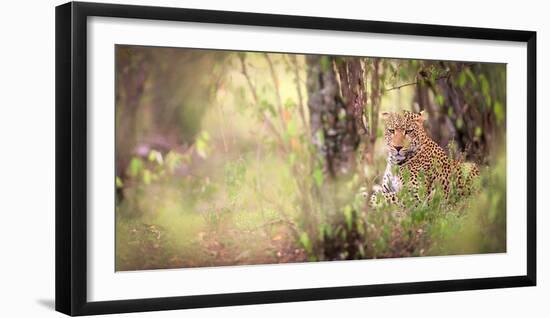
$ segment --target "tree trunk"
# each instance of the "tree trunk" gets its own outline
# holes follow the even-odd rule
[[[310,125],[313,142],[317,148],[318,155],[324,159],[324,170],[332,178],[348,175],[354,172],[356,160],[356,151],[360,141],[357,125],[356,114],[362,112],[361,101],[365,96],[357,87],[362,86],[362,72],[359,65],[353,62],[347,63],[340,67],[344,73],[339,74],[343,86],[341,91],[336,76],[334,58],[325,56],[307,56],[306,60],[308,68],[307,81],[307,87],[309,98],[308,105],[310,113]],[[344,98],[339,94],[343,93]]]
[[[470,68],[475,66],[463,64],[457,65],[440,62],[436,64],[431,64],[423,66],[442,70],[448,74],[435,80],[427,80],[418,83],[415,94],[415,100],[419,105],[420,110],[426,110],[429,115],[430,132],[433,139],[442,146],[446,147],[452,139],[455,142],[458,150],[464,155],[462,159],[480,162],[490,153],[494,140],[496,125],[494,113],[491,106],[486,102],[486,97],[479,93],[479,89],[470,87],[471,83],[457,85],[457,74],[463,72],[465,68]],[[419,75],[426,71],[420,70]],[[434,98],[430,98],[430,91]]]

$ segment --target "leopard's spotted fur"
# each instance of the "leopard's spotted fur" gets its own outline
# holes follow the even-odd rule
[[[440,185],[447,198],[451,189],[451,178],[455,175],[457,191],[462,194],[467,194],[471,189],[472,179],[480,174],[476,165],[450,159],[441,147],[429,137],[423,127],[424,117],[423,112],[419,113],[405,111],[398,113],[394,112],[388,113],[382,113],[382,118],[385,124],[384,139],[388,152],[387,165],[384,175],[382,185],[374,188],[374,192],[371,197],[371,205],[378,205],[378,194],[381,193],[385,201],[391,203],[398,203],[397,193],[403,189],[404,175],[408,172],[408,188],[419,201],[419,193],[420,179],[423,174],[427,193],[431,193],[436,183]]]

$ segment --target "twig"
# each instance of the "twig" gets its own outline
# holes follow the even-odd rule
[[[305,112],[305,108],[303,100],[303,97],[300,84],[301,82],[299,74],[299,69],[298,62],[296,56],[297,55],[289,55],[292,62],[293,66],[295,78],[295,83],[298,96],[299,113],[304,127],[305,127],[307,135],[310,135],[310,132],[309,125],[306,119]]]
[[[229,151],[225,132],[225,115],[223,111],[222,104],[220,103],[216,103],[217,105],[218,114],[220,118],[220,130],[224,148],[224,152],[226,153]],[[222,83],[222,75],[225,69],[225,66],[222,66],[222,70],[218,76],[215,82],[216,92],[218,92],[220,87]],[[214,67],[211,71],[212,73],[213,71]]]
[[[393,87],[389,88],[384,90],[384,92],[392,91],[393,90],[400,89],[407,86],[416,85],[420,83],[424,83],[428,82],[428,80],[424,80],[418,81],[419,80],[412,82],[403,84]],[[439,77],[436,77],[435,80],[439,80],[441,79],[448,78],[449,77],[449,73]]]
[[[290,226],[293,228],[297,228],[296,224],[293,222],[289,220],[283,219],[274,219],[276,220],[272,220],[260,225],[253,229],[255,230],[266,227],[279,224],[285,224]]]
[[[271,59],[267,53],[264,53],[264,56],[268,64],[270,72],[271,77],[274,85],[277,104],[277,109],[279,114],[281,125],[283,130],[286,129],[286,125],[285,120],[283,114],[283,109],[282,102],[279,85],[279,81],[276,73]]]
[[[244,76],[246,80],[253,97],[256,107],[260,108],[260,104],[256,89],[250,77],[246,66],[245,59],[244,55],[239,55],[241,64],[241,71]],[[279,142],[282,150],[285,152],[287,152],[285,145],[284,140],[281,135],[277,130],[275,126],[265,112],[260,109],[260,113],[261,113],[264,120],[270,131],[275,135]]]

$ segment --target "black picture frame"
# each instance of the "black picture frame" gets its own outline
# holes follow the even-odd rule
[[[377,296],[527,286],[536,286],[536,32],[511,30],[357,20],[205,10],[176,8],[72,2],[56,7],[56,222],[56,291],[55,302],[56,310],[69,315],[84,315],[224,306]],[[87,125],[87,18],[91,16],[230,24],[256,26],[364,32],[387,34],[509,41],[527,43],[527,190],[527,274],[523,276],[450,280],[358,286],[269,291],[223,294],[91,302],[87,301]]]

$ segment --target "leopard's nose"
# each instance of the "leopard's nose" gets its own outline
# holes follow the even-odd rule
[[[394,146],[395,150],[398,152],[404,147],[401,146]]]

